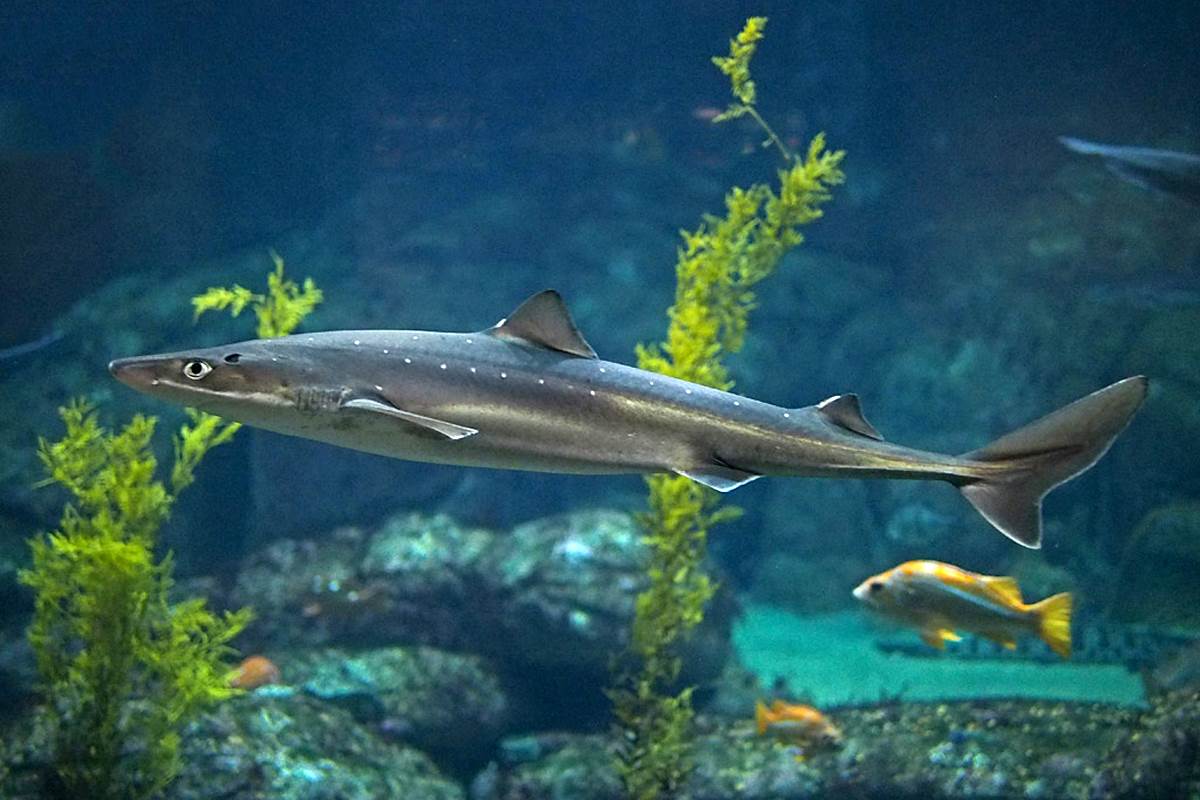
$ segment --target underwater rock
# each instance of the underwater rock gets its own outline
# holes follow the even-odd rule
[[[1135,729],[1127,732],[1122,739],[1106,756],[1104,766],[1091,782],[1089,798],[1117,797],[1141,800],[1193,797],[1200,795],[1200,693],[1193,690],[1161,696]]]
[[[432,761],[420,751],[380,738],[355,721],[348,712],[302,694],[272,686],[275,691],[263,690],[224,702],[204,714],[183,732],[180,774],[161,796],[166,800],[207,800],[218,797],[228,800],[370,800],[387,796],[412,800],[462,800],[462,788],[442,776]],[[9,728],[4,746],[4,764],[0,764],[0,795],[11,800],[33,800],[47,796],[48,787],[42,783],[46,765],[47,741],[44,726],[26,721]]]
[[[1144,514],[1120,544],[1122,549],[1116,579],[1123,590],[1120,602],[1111,602],[1117,618],[1129,620],[1147,620],[1160,624],[1183,626],[1194,629],[1200,624],[1200,587],[1195,579],[1196,571],[1200,564],[1200,500],[1183,499],[1154,507]],[[1148,564],[1160,565],[1151,570],[1143,568]]]
[[[632,613],[634,596],[646,586],[641,569],[645,554],[637,527],[629,516],[618,512],[592,511],[537,520],[518,526],[511,533],[498,539],[482,565],[492,592],[499,597],[504,609],[498,615],[497,645],[507,642],[522,660],[548,664],[601,662],[618,647]]]
[[[522,737],[503,740],[501,747],[502,753],[510,754],[503,764],[493,763],[472,782],[471,800],[555,800],[560,797],[575,800],[622,800],[624,793],[607,740],[601,736],[559,735],[543,742],[544,737]]]
[[[480,561],[495,539],[495,534],[482,529],[463,525],[446,515],[401,514],[389,519],[368,538],[357,569],[358,578],[365,591],[378,591],[378,599],[369,599],[362,610],[364,630],[369,630],[368,639],[384,642],[418,643],[472,649],[482,631],[487,609],[480,594],[483,581],[480,575]]]
[[[883,797],[899,800],[946,800],[969,797],[1010,798],[1160,798],[1193,796],[1200,785],[1200,694],[1162,696],[1145,712],[1091,704],[1025,701],[894,704],[828,711],[845,736],[841,748],[808,750],[784,738],[755,736],[750,708],[741,721],[699,716],[692,774],[673,796],[679,800],[715,800],[732,797],[767,800],[831,797]],[[618,800],[623,796],[613,763],[616,743],[602,736],[558,735],[545,739],[504,739],[500,757],[473,784],[472,800],[552,800],[563,796],[588,800]]]
[[[481,564],[498,612],[488,642],[505,658],[546,669],[565,667],[595,675],[606,675],[611,657],[624,647],[637,594],[646,587],[645,567],[648,554],[636,521],[627,513],[595,509],[528,522],[497,538]],[[728,655],[733,602],[729,589],[720,589],[708,606],[705,620],[687,640],[683,659],[688,680],[704,681],[718,675]]]
[[[312,646],[351,639],[359,633],[369,633],[373,619],[362,611],[376,602],[376,590],[369,591],[357,578],[356,565],[364,544],[365,534],[359,529],[343,527],[321,541],[281,539],[246,557],[225,604],[232,607],[250,606],[255,610],[255,618],[239,638],[239,646],[245,650],[259,652],[293,648],[304,645]]]
[[[535,520],[502,535],[461,525],[446,515],[400,514],[373,531],[344,527],[322,540],[279,540],[248,556],[227,604],[252,606],[258,616],[239,640],[245,650],[265,651],[328,644],[365,646],[421,644],[493,655],[507,668],[571,669],[572,679],[607,677],[610,657],[623,648],[637,593],[643,588],[647,553],[634,518],[622,512],[594,510]],[[733,595],[725,588],[712,601],[704,624],[688,640],[685,671],[701,682],[718,674],[728,654]]]
[[[257,649],[284,649],[325,644],[373,645],[420,644],[469,649],[487,627],[483,617],[493,613],[481,594],[485,583],[477,564],[495,536],[491,532],[462,526],[445,515],[399,514],[370,532],[356,527],[339,528],[320,540],[276,540],[247,557],[228,602],[232,606],[250,605],[258,616],[241,638]]]
[[[356,723],[348,713],[317,700],[296,696],[278,698],[256,694],[222,704],[191,727],[185,736],[182,758],[185,768],[166,796],[170,799],[187,800],[205,798],[334,798],[350,800],[356,798],[402,797],[413,800],[457,800],[464,795],[459,787],[442,776],[427,756],[411,748],[384,741]]]
[[[508,718],[508,700],[498,678],[484,660],[475,656],[455,654],[424,647],[411,648],[393,647],[371,650],[349,651],[331,648],[301,655],[285,663],[287,682],[308,695],[343,708],[384,738],[412,745],[456,767],[478,768],[498,739]]]

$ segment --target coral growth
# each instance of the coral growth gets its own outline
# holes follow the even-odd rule
[[[226,661],[230,642],[251,619],[248,609],[217,616],[198,598],[171,603],[172,559],[155,557],[158,534],[180,493],[193,482],[196,468],[209,450],[230,440],[239,426],[192,410],[174,440],[173,462],[166,482],[157,478],[158,464],[151,448],[156,418],[137,415],[117,433],[100,426],[94,407],[77,400],[60,411],[67,432],[60,441],[40,441],[38,453],[48,475],[44,483],[62,485],[74,499],[65,506],[58,530],[32,540],[32,565],[20,577],[35,593],[35,611],[28,637],[35,654],[53,745],[55,770],[62,789],[71,795],[98,798],[135,798],[157,795],[180,771],[180,730],[206,706],[234,694]],[[300,293],[284,278],[278,257],[267,295],[243,298],[259,312],[260,329],[286,334],[320,299],[310,284]]]
[[[827,151],[822,134],[813,139],[804,158],[793,157],[757,113],[755,87],[749,76],[749,62],[767,20],[752,17],[731,45],[730,56],[713,60],[731,79],[735,102],[718,120],[749,115],[759,122],[790,165],[779,172],[779,192],[763,184],[734,189],[725,197],[725,217],[707,216],[695,231],[684,232],[676,269],[677,287],[665,343],[638,347],[638,363],[641,368],[721,389],[733,388],[722,356],[740,351],[755,298],[753,287],[773,272],[786,252],[804,241],[799,228],[819,218],[832,186],[843,182],[842,151]],[[650,587],[638,597],[629,660],[613,694],[616,714],[627,743],[619,767],[628,794],[641,800],[669,794],[687,776],[691,717],[691,689],[670,694],[681,669],[675,643],[700,622],[714,586],[702,568],[708,529],[739,514],[733,507],[718,508],[715,494],[684,477],[657,475],[648,478],[650,509],[642,519],[651,548]]]

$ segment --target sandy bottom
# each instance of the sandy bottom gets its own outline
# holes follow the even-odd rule
[[[883,653],[873,645],[883,632],[864,613],[852,612],[802,617],[769,606],[749,606],[734,631],[734,643],[743,664],[757,674],[764,686],[770,686],[777,677],[783,677],[794,692],[820,706],[852,705],[898,698],[917,701],[981,698],[1031,698],[1146,705],[1140,678],[1118,665],[1054,664],[997,660],[973,660],[945,657],[925,658]],[[895,632],[887,632],[888,639],[895,639]]]

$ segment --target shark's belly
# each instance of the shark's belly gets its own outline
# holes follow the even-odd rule
[[[608,474],[656,472],[671,469],[673,465],[685,462],[690,448],[680,438],[654,426],[636,425],[630,421],[616,425],[610,420],[532,411],[521,415],[447,413],[447,409],[424,409],[422,413],[436,415],[479,431],[459,440],[394,419],[349,416],[336,425],[314,425],[308,429],[278,431],[352,449],[410,461],[550,472]]]

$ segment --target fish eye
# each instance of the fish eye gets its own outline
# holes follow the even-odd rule
[[[883,584],[878,581],[873,581],[868,584],[868,591],[872,593],[877,593],[883,589]]]
[[[212,367],[206,362],[202,360],[192,360],[185,363],[183,367],[183,374],[188,378],[192,380],[199,380],[203,378],[212,371]]]
[[[233,364],[238,363],[241,357],[241,355],[237,353],[231,353],[227,355],[223,359],[226,363]]]

